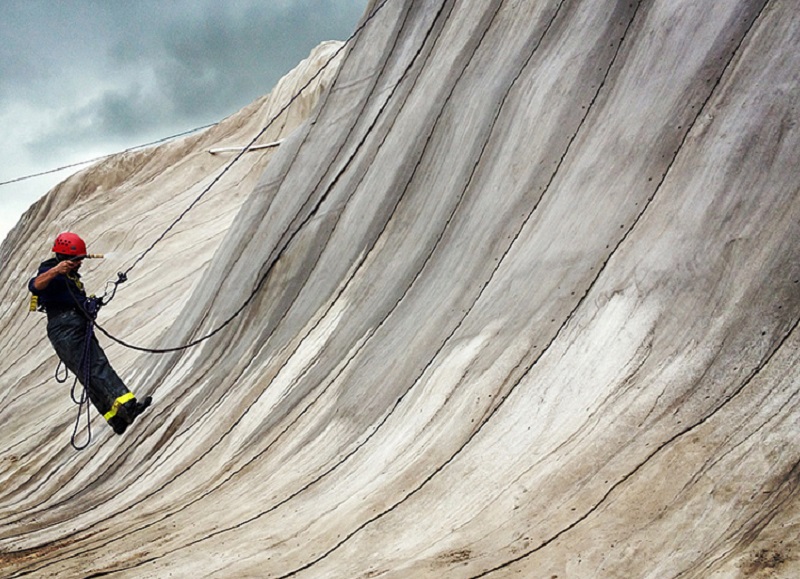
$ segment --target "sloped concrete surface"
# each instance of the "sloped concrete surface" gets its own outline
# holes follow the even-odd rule
[[[35,206],[3,245],[1,344],[0,567],[7,576],[242,577],[791,577],[800,574],[798,495],[800,475],[800,367],[797,324],[800,319],[800,15],[793,3],[778,0],[610,1],[391,0],[370,5],[364,24],[313,111],[276,151],[246,162],[139,265],[100,321],[111,333],[140,346],[170,348],[211,333],[246,304],[233,324],[189,351],[162,355],[139,354],[111,342],[108,354],[135,392],[154,396],[153,410],[120,439],[95,419],[96,441],[80,455],[68,446],[73,414],[65,387],[55,384],[42,321],[24,312],[24,282],[56,231],[75,228],[109,257],[84,277],[99,285],[156,238],[225,162],[204,152],[208,147],[245,142],[269,118],[265,103],[248,108],[200,138],[109,161],[68,181]]]

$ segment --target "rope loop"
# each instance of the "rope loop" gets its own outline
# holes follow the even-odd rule
[[[63,360],[59,359],[59,363],[55,371],[55,381],[62,384],[66,382],[69,376],[69,371],[66,365]],[[63,378],[59,376],[60,368],[61,370],[62,364],[64,368],[64,373]]]
[[[81,395],[78,399],[75,393],[78,380],[76,375],[71,391],[71,397],[74,403],[78,405],[78,411],[71,439],[71,443],[74,449],[80,451],[88,447],[92,440],[91,425],[90,402],[88,393],[91,382],[91,355],[92,341],[94,338],[94,317],[96,317],[99,300],[96,298],[89,298],[86,302],[87,304],[86,313],[94,316],[87,320],[84,345],[84,350],[81,365],[81,370],[84,379],[82,383]],[[87,440],[85,444],[81,445],[76,442],[84,405],[86,409],[86,422]]]

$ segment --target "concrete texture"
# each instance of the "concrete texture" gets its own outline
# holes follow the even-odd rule
[[[24,312],[24,282],[57,231],[72,228],[110,256],[85,277],[98,286],[131,263],[213,178],[226,159],[206,154],[208,147],[244,144],[275,110],[259,102],[200,137],[108,161],[67,181],[31,210],[3,246],[1,333],[0,569],[8,576],[225,577],[794,577],[800,574],[800,371],[798,323],[800,319],[800,14],[792,2],[777,0],[637,1],[391,1],[373,3],[366,22],[313,111],[299,106],[285,142],[276,152],[251,153],[138,265],[100,321],[109,332],[139,346],[170,348],[208,334],[246,304],[240,315],[220,333],[183,353],[143,355],[110,343],[109,356],[135,392],[155,396],[154,408],[121,439],[103,427],[88,451],[78,454],[68,445],[74,409],[51,375],[55,365],[40,318]]]

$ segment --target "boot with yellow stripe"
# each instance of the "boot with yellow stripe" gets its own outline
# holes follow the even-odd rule
[[[150,396],[145,397],[142,401],[138,401],[132,392],[128,392],[115,400],[110,410],[103,415],[116,434],[120,435],[124,433],[128,426],[151,404],[152,400]]]

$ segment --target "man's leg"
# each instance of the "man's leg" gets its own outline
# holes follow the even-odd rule
[[[117,434],[122,434],[126,428],[147,405],[137,401],[110,365],[105,354],[93,335],[88,345],[88,351],[90,356],[89,377],[87,391],[90,400],[97,410],[106,419]],[[48,336],[57,354],[71,372],[75,374],[83,386],[87,385],[84,369],[84,356],[87,349],[86,337],[87,320],[76,312],[60,316],[48,322]]]
[[[104,400],[103,406],[105,410],[101,412],[117,434],[121,434],[150,403],[149,396],[140,403],[134,395],[125,385],[111,366],[103,350],[94,336],[91,337],[91,369],[90,390],[94,391],[96,396]]]
[[[54,319],[49,320],[47,328],[48,336],[53,347],[60,360],[64,363],[69,371],[78,377],[79,381],[84,385],[84,380],[82,363],[86,345],[86,320],[76,313],[66,313]],[[105,407],[111,408],[103,396],[99,396],[94,390],[88,390],[89,399],[98,410]]]

